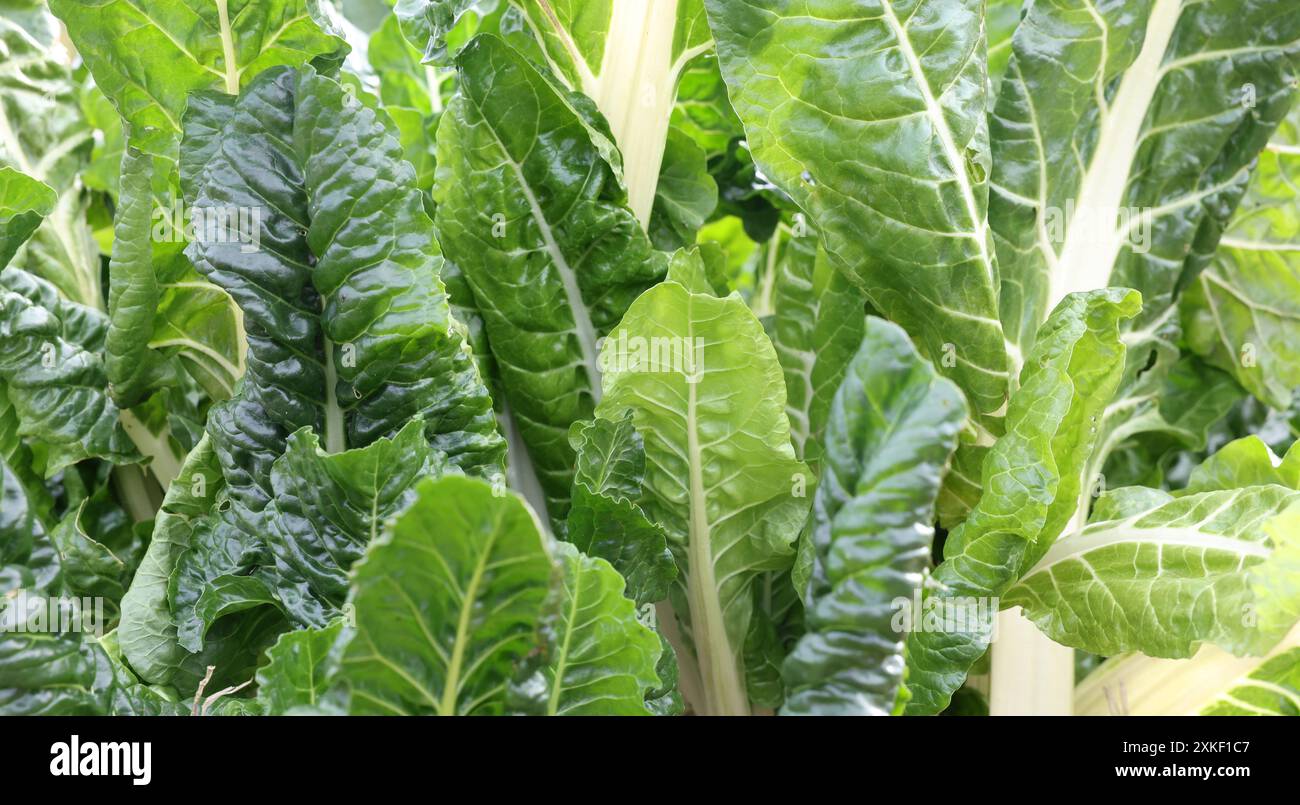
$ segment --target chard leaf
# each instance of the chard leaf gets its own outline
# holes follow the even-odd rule
[[[424,423],[415,418],[392,438],[380,438],[366,447],[332,454],[323,451],[315,434],[306,428],[291,435],[285,452],[274,464],[271,481],[274,497],[266,516],[268,528],[265,537],[275,567],[264,570],[285,610],[297,622],[320,626],[343,605],[347,592],[347,572],[379,533],[385,521],[405,509],[413,501],[416,480],[443,474],[446,459],[431,447],[424,434]]]
[[[93,640],[84,640],[81,634],[0,633],[0,715],[105,715],[109,713],[109,690],[113,680],[113,671],[107,657]]]
[[[105,367],[114,401],[127,408],[142,401],[156,383],[160,367],[158,356],[149,349],[149,341],[154,329],[154,317],[159,301],[159,288],[153,265],[153,243],[152,234],[153,206],[152,183],[153,159],[132,148],[127,148],[122,157],[117,209],[115,213],[113,250],[110,265],[109,311],[110,323],[106,341]]]
[[[655,672],[661,649],[659,636],[636,620],[634,601],[624,596],[622,577],[603,559],[588,557],[571,544],[557,543],[554,550],[562,573],[544,606],[540,626],[542,649],[529,663],[532,672],[512,688],[512,707],[525,712],[547,715],[649,715],[645,693],[661,684]]]
[[[496,496],[488,484],[469,478],[449,476],[420,483],[417,500],[370,549],[354,570],[352,601],[356,608],[356,633],[343,655],[339,678],[351,688],[351,712],[366,714],[501,714],[504,707],[504,691],[514,672],[514,665],[531,650],[554,567],[537,519],[515,495]]]
[[[317,0],[220,0],[208,4],[163,0],[145,5],[129,0],[50,0],[51,10],[65,23],[69,36],[88,66],[99,88],[110,98],[126,123],[128,140],[143,152],[174,159],[182,131],[182,114],[191,91],[219,89],[233,96],[265,69],[281,65],[299,66],[314,58],[338,56],[346,52],[344,42],[328,30]]]
[[[932,576],[941,586],[930,594],[942,597],[1000,597],[1051,545],[1088,498],[1083,475],[1097,439],[1095,425],[1118,385],[1126,352],[1118,334],[1121,322],[1134,316],[1141,305],[1138,293],[1123,289],[1107,289],[1068,296],[1043,326],[1027,359],[1007,412],[1007,433],[990,448],[983,464],[983,494],[967,519],[947,537],[943,561]],[[980,624],[965,631],[912,631],[907,640],[909,713],[930,714],[941,711],[988,645],[990,624]]]
[[[1022,9],[1033,0],[988,0],[985,18],[985,23],[988,42],[988,72],[995,89],[999,86],[1011,56],[1012,37],[1021,20]]]
[[[54,287],[11,267],[0,273],[0,377],[18,419],[18,436],[38,438],[43,445],[45,478],[52,477],[65,467],[87,458],[101,458],[117,463],[134,463],[141,458],[119,423],[119,410],[107,394],[107,381],[101,357],[105,327],[102,314],[65,300]]]
[[[403,488],[432,466],[426,460],[394,461],[394,444],[442,454],[456,468],[491,476],[499,473],[503,449],[488,396],[468,351],[463,330],[452,318],[438,272],[442,262],[413,172],[400,158],[400,146],[373,111],[351,100],[340,84],[313,72],[274,68],[255,79],[236,100],[202,103],[194,121],[195,145],[180,168],[199,209],[252,209],[260,226],[254,248],[234,237],[197,239],[188,250],[199,270],[240,304],[249,341],[248,371],[236,396],[211,408],[206,429],[221,470],[210,511],[191,526],[189,540],[169,571],[166,603],[189,663],[206,653],[219,657],[224,670],[246,667],[285,624],[320,625],[342,600],[341,577],[375,529],[361,514],[401,506]],[[312,436],[289,437],[304,428],[316,429],[331,458],[317,462]],[[300,510],[316,494],[331,495],[340,508]],[[305,491],[295,471],[334,486]],[[350,471],[367,468],[369,478],[349,478]],[[386,460],[385,475],[372,472]]]
[[[1212,264],[1199,273],[1182,300],[1182,322],[1191,348],[1234,376],[1252,394],[1275,409],[1290,406],[1295,388],[1300,386],[1300,356],[1294,350],[1300,334],[1300,108],[1295,108],[1261,155],[1243,203],[1229,223]]]
[[[783,370],[787,395],[786,411],[791,423],[796,454],[816,470],[823,445],[823,437],[833,398],[864,335],[866,325],[865,298],[843,273],[836,270],[814,237],[792,237],[784,238],[773,290],[775,323],[772,339]]]
[[[20,247],[40,225],[41,220],[53,210],[57,197],[53,190],[44,184],[8,166],[2,166],[0,170],[0,270],[6,266]]]
[[[68,512],[50,532],[50,538],[58,554],[61,571],[61,585],[66,594],[79,598],[100,597],[106,600],[108,617],[116,616],[117,603],[122,597],[133,568],[88,533],[81,518],[87,502],[83,500],[80,505]]]
[[[1025,355],[1045,314],[1067,293],[1112,285],[1136,288],[1144,298],[1143,311],[1127,326],[1128,364],[1119,394],[1098,426],[1103,436],[1089,475],[1099,472],[1110,452],[1136,433],[1167,428],[1156,410],[1163,382],[1178,358],[1177,296],[1208,260],[1244,190],[1253,162],[1290,105],[1300,44],[1300,22],[1285,2],[1150,0],[1134,3],[1111,0],[1092,4],[1032,3],[1013,39],[1013,52],[991,122],[994,170],[989,213],[1002,272],[1001,313],[1015,356]]]
[[[1300,510],[1287,510],[1300,499],[1295,489],[1271,485],[1195,493],[1176,498],[1155,490],[1121,489],[1110,493],[1091,524],[1079,531],[1062,537],[1004,597],[1004,606],[1023,606],[1026,615],[1057,642],[1103,655],[1137,651],[1156,657],[1190,657],[1203,642],[1211,642],[1237,654],[1263,653],[1300,619],[1300,551],[1294,534],[1300,525]]]
[[[703,56],[692,61],[681,74],[677,90],[677,98],[672,115],[672,127],[685,133],[711,158],[725,154],[733,139],[744,136],[744,129],[731,106],[717,57]]]
[[[316,708],[335,703],[330,701],[333,678],[340,660],[340,636],[344,630],[344,621],[337,620],[322,628],[298,630],[286,633],[267,651],[268,663],[257,670],[257,699],[266,715],[281,715],[289,713],[296,708]]]
[[[121,603],[121,618],[117,633],[122,652],[134,670],[148,683],[168,684],[187,654],[177,641],[177,632],[167,601],[168,581],[179,557],[189,546],[193,528],[209,513],[222,487],[221,470],[210,436],[205,433],[188,455],[178,476],[169,487],[155,521],[151,542]]]
[[[1280,459],[1259,437],[1251,436],[1233,441],[1224,446],[1191,472],[1187,485],[1176,494],[1185,495],[1208,491],[1235,489],[1255,486],[1274,485],[1300,490],[1300,449],[1294,446]]]
[[[0,167],[10,167],[51,188],[59,197],[23,250],[13,257],[12,264],[54,283],[68,298],[95,308],[102,308],[98,254],[85,219],[87,206],[77,177],[91,155],[93,133],[84,120],[77,101],[77,87],[59,44],[39,39],[6,15],[0,17],[0,50],[6,57],[0,72],[0,131],[8,132],[0,143]],[[54,21],[41,9],[39,18],[53,25]]]
[[[1288,651],[1272,657],[1231,688],[1201,710],[1200,714],[1221,716],[1232,715],[1276,715],[1295,716],[1300,715],[1300,648],[1293,648]]]
[[[657,248],[668,251],[695,243],[698,231],[714,211],[718,202],[718,186],[708,172],[707,155],[688,135],[676,128],[669,128],[648,231]]]
[[[571,98],[496,37],[479,36],[458,55],[460,93],[452,101],[439,127],[438,177],[435,189],[439,238],[468,281],[485,324],[501,385],[547,498],[550,517],[561,522],[567,508],[575,458],[566,436],[572,423],[589,418],[600,395],[599,338],[611,328],[639,293],[662,276],[666,266],[625,205],[626,198],[598,143],[605,138],[588,124]],[[521,117],[536,123],[520,127]]]
[[[990,166],[986,117],[988,82],[984,55],[983,0],[823,0],[810,4],[801,0],[706,0],[723,72],[758,167],[815,222],[832,262],[866,293],[875,308],[913,334],[923,355],[940,362],[967,394],[976,424],[995,436],[1008,391],[1007,360],[998,309],[998,269],[986,220]]]
[[[644,438],[646,458],[645,511],[666,530],[680,573],[671,600],[688,636],[702,676],[704,701],[695,704],[704,713],[748,713],[750,708],[746,685],[748,670],[742,656],[755,619],[756,582],[763,573],[791,567],[795,541],[807,512],[808,469],[795,458],[784,408],[784,390],[779,363],[761,325],[736,293],[724,298],[691,292],[674,281],[654,286],[634,302],[603,348],[602,359],[608,368],[597,416],[617,420],[631,410],[634,424]],[[675,366],[644,354],[652,338],[676,346],[683,360]]]
[[[1032,3],[1013,40],[1013,54],[992,121],[994,178],[990,214],[1003,270],[1003,315],[1009,338],[1025,352],[1045,315],[1066,293],[1115,285],[1135,288],[1143,294],[1144,310],[1133,326],[1154,331],[1167,316],[1182,273],[1195,269],[1198,255],[1213,250],[1220,228],[1240,197],[1250,166],[1291,101],[1292,58],[1300,51],[1300,24],[1283,2],[1148,0],[1131,3],[1111,1],[1094,4]],[[1246,84],[1256,93],[1253,103],[1242,102]]]
[[[894,711],[903,679],[905,633],[895,627],[895,600],[912,598],[930,561],[935,503],[944,471],[966,417],[966,404],[958,388],[921,359],[902,330],[875,317],[866,320],[864,339],[849,365],[828,413],[823,471],[814,500],[810,533],[812,565],[804,618],[807,630],[782,665],[787,692],[782,714],[888,714]]]
[[[630,415],[617,422],[601,419],[575,424],[569,437],[577,456],[571,506],[567,521],[566,539],[588,556],[608,560],[626,581],[627,595],[639,606],[664,600],[677,573],[662,527],[648,519],[642,507],[642,485],[645,472],[645,456],[642,438],[633,425]]]

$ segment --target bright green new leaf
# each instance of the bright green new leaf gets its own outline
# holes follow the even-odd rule
[[[806,516],[811,483],[807,468],[795,458],[784,408],[785,396],[780,364],[759,322],[736,294],[724,298],[691,292],[677,282],[665,282],[644,293],[631,307],[605,343],[601,358],[608,369],[597,416],[617,420],[631,410],[634,425],[644,438],[646,459],[645,510],[665,529],[680,572],[672,603],[688,635],[702,679],[704,701],[694,703],[704,713],[747,713],[750,709],[743,654],[755,618],[755,582],[764,572],[788,569],[793,561],[794,542]]]
[[[502,714],[506,688],[513,676],[515,664],[531,651],[554,568],[546,540],[534,515],[512,494],[497,496],[486,482],[452,476],[419,484],[417,500],[383,537],[371,545],[364,560],[355,567],[351,602],[356,608],[356,633],[343,655],[340,677],[351,689],[351,712],[370,714]]]

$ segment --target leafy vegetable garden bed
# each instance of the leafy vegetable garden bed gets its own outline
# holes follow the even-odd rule
[[[315,0],[3,0],[0,24],[0,714],[745,714],[1300,713],[1300,283],[1300,16],[1288,0],[608,0]]]

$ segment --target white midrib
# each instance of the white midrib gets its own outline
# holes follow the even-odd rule
[[[1118,223],[1118,211],[1124,195],[1146,114],[1163,75],[1160,68],[1183,8],[1183,0],[1156,0],[1148,20],[1143,45],[1136,59],[1125,73],[1108,109],[1101,111],[1099,136],[1075,202],[1075,208],[1055,270],[1049,274],[1049,296],[1047,310],[1052,310],[1069,293],[1106,287],[1125,234]]]
[[[239,94],[239,69],[237,65],[233,40],[233,34],[228,13],[228,0],[215,0],[218,11],[220,31],[225,65],[224,75],[225,91],[230,94],[235,95]]]
[[[689,494],[689,525],[688,548],[690,563],[687,585],[692,636],[704,689],[704,709],[706,715],[749,715],[747,693],[727,633],[717,586],[703,479],[703,460],[698,432],[697,383],[687,383],[687,401],[686,422]],[[688,306],[687,321],[693,315]]]
[[[608,121],[624,160],[624,178],[628,193],[628,203],[643,229],[647,228],[655,197],[676,91],[677,73],[684,65],[673,64],[672,50],[677,18],[678,0],[618,0],[611,4],[611,16],[598,77],[583,80],[592,82],[587,89]]]
[[[1248,558],[1268,558],[1273,550],[1265,544],[1219,535],[1205,533],[1194,528],[1179,527],[1137,528],[1126,521],[1113,528],[1098,528],[1063,537],[1054,544],[1039,563],[1023,577],[1027,579],[1062,562],[1076,559],[1081,561],[1088,554],[1111,546],[1124,544],[1141,545],[1157,545],[1161,547],[1184,547],[1202,551],[1216,551],[1229,553]]]
[[[588,376],[590,391],[594,402],[598,403],[602,395],[602,376],[599,366],[596,333],[589,312],[582,297],[575,273],[555,238],[551,227],[519,164],[512,159],[504,143],[479,109],[478,113],[499,147],[502,160],[510,167],[529,206],[530,212],[542,237],[544,247],[555,266],[565,292],[566,301],[572,315],[584,368]]]
[[[945,156],[961,194],[971,228],[970,236],[975,241],[989,287],[996,289],[996,278],[992,260],[987,248],[985,220],[979,213],[971,183],[965,168],[965,161],[959,152],[941,108],[933,94],[926,75],[906,31],[895,14],[890,0],[882,0],[883,17],[892,30],[907,61],[915,83],[922,95],[926,108],[927,117],[940,141]]]
[[[346,442],[342,409],[339,405],[337,397],[337,372],[334,362],[334,345],[328,337],[323,337],[324,345],[324,363],[326,402],[324,415],[326,449],[327,453],[340,453],[346,449]]]

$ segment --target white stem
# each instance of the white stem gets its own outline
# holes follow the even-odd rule
[[[1156,0],[1148,19],[1143,45],[1135,61],[1125,73],[1108,108],[1101,110],[1097,143],[1080,186],[1064,244],[1055,269],[1049,275],[1049,311],[1069,293],[1106,287],[1126,234],[1119,224],[1119,208],[1122,203],[1146,114],[1163,75],[1160,67],[1182,11],[1183,0]]]
[[[1196,715],[1216,698],[1233,687],[1270,658],[1300,645],[1300,625],[1296,625],[1287,636],[1264,657],[1237,657],[1213,645],[1205,645],[1190,659],[1161,659],[1134,654],[1110,659],[1086,678],[1077,689],[1074,706],[1077,715]]]
[[[113,468],[111,478],[119,502],[134,522],[138,523],[153,519],[161,503],[161,498],[151,494],[147,477],[141,467],[134,465],[120,465]]]
[[[689,479],[689,570],[687,585],[693,642],[703,685],[703,704],[701,715],[750,715],[745,683],[727,633],[715,572],[710,523],[708,519],[703,476],[703,461],[696,419],[696,384],[687,384],[688,420],[687,424]]]
[[[1070,715],[1072,711],[1074,658],[1072,649],[1055,643],[1022,615],[1019,607],[998,613],[997,636],[993,645],[990,687],[990,715]]]
[[[148,467],[164,492],[178,475],[181,468],[181,461],[172,450],[168,439],[169,431],[165,426],[161,433],[155,434],[129,410],[122,410],[119,415],[119,420],[123,429],[139,451],[148,459]]]
[[[684,65],[673,60],[673,43],[676,30],[678,0],[619,0],[613,4],[603,57],[598,75],[582,74],[583,89],[595,102],[608,121],[623,157],[625,181],[629,196],[629,205],[644,229],[648,226],[655,195],[675,97],[678,74]]]
[[[990,715],[1070,715],[1072,711],[1074,674],[1074,650],[1054,642],[1023,616],[1020,607],[998,613],[997,632],[992,648],[990,691]],[[1086,488],[1081,495],[1076,513],[1064,530],[1065,534],[1073,533],[1086,525],[1091,499]]]
[[[338,453],[346,450],[346,439],[342,412],[337,399],[337,373],[334,362],[334,352],[333,343],[326,337],[324,341],[324,358],[326,402],[325,411],[325,433],[326,451],[330,453]]]
[[[519,431],[517,423],[507,402],[502,402],[502,409],[497,419],[507,442],[507,485],[521,495],[534,511],[545,529],[550,530],[550,523],[545,495],[524,441]]]

